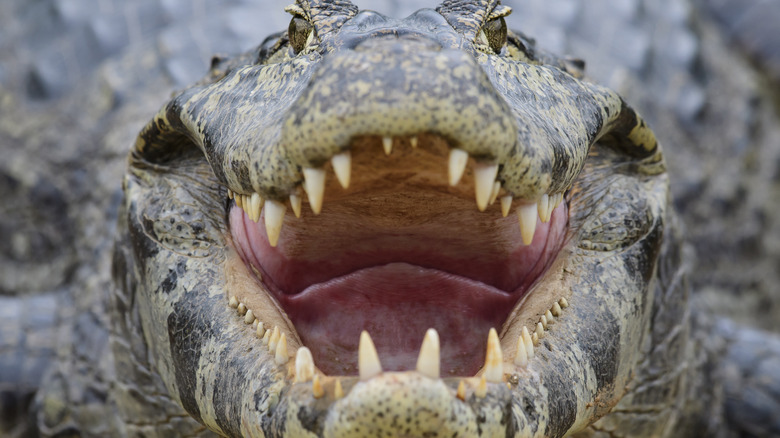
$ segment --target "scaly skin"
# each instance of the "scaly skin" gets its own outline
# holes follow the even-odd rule
[[[315,37],[297,54],[286,45],[262,53],[259,64],[251,53],[218,64],[204,81],[174,98],[142,132],[131,155],[114,272],[122,288],[114,306],[120,336],[143,338],[166,392],[200,423],[224,436],[427,436],[440,431],[444,436],[564,436],[584,429],[613,409],[619,412],[600,420],[601,428],[633,431],[633,436],[671,436],[708,406],[688,403],[686,376],[699,370],[689,364],[696,350],[687,335],[686,294],[677,280],[678,247],[668,203],[668,184],[661,149],[642,120],[614,93],[576,78],[563,62],[516,45],[496,54],[478,38],[483,25],[509,11],[493,2],[445,2],[435,11],[422,11],[403,21],[390,21],[339,2],[300,1],[296,13],[313,25]],[[291,355],[302,343],[295,329],[237,256],[225,219],[226,187],[239,196],[257,193],[267,202],[285,203],[303,181],[302,169],[320,167],[357,137],[419,137],[421,150],[435,143],[428,136],[445,138],[449,147],[463,149],[482,163],[501,165],[497,178],[506,194],[531,202],[567,190],[566,205],[554,214],[568,216],[565,247],[500,329],[502,358],[497,377],[489,377],[486,390],[480,390],[480,376],[492,374],[487,366],[474,377],[431,378],[418,371],[383,373],[368,377],[318,376],[325,395],[315,398],[309,378],[297,379]],[[527,366],[514,363],[522,327],[532,327],[562,297],[571,304],[543,333]],[[233,295],[268,327],[278,327],[286,337],[288,351],[267,349],[227,302]],[[399,39],[374,36],[384,27],[395,27],[417,36]],[[645,412],[641,419],[627,419],[632,412]],[[465,382],[465,394],[457,394],[459,382]],[[137,317],[139,326],[123,325]],[[497,206],[483,214],[497,214]]]

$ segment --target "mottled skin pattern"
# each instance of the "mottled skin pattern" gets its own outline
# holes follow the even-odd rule
[[[301,178],[288,163],[308,164],[303,157],[281,154],[273,162],[252,156],[253,161],[287,167],[232,179],[220,174],[225,162],[213,160],[221,144],[232,155],[224,139],[209,139],[208,127],[225,123],[221,113],[204,105],[201,115],[205,128],[182,125],[171,137],[148,137],[168,148],[163,153],[136,150],[127,185],[128,200],[120,221],[118,242],[113,272],[121,287],[110,299],[113,358],[106,356],[99,368],[116,368],[119,378],[108,391],[96,380],[89,390],[105,395],[122,415],[116,420],[95,420],[101,414],[60,415],[67,391],[52,385],[39,397],[39,426],[45,435],[81,433],[94,436],[139,434],[191,436],[208,433],[189,416],[226,435],[305,436],[309,433],[366,436],[366,426],[395,430],[375,418],[372,401],[402,393],[404,402],[391,408],[414,419],[419,435],[428,430],[463,430],[466,436],[542,435],[562,436],[611,411],[584,433],[609,436],[699,436],[704,430],[724,432],[721,398],[711,359],[724,348],[716,339],[703,341],[699,326],[691,323],[674,220],[667,209],[666,178],[658,156],[633,155],[628,133],[605,123],[600,129],[615,136],[593,146],[594,134],[581,143],[591,154],[578,169],[572,156],[558,161],[577,178],[568,197],[573,234],[566,266],[556,266],[557,282],[566,284],[572,306],[543,342],[537,358],[527,371],[506,370],[510,388],[494,383],[484,400],[470,394],[464,404],[452,398],[457,380],[434,381],[414,374],[388,375],[359,384],[356,379],[341,380],[348,397],[336,403],[329,398],[315,402],[307,385],[285,386],[286,371],[273,364],[268,353],[246,354],[259,343],[226,305],[224,270],[218,267],[231,256],[226,250],[224,185],[281,199]],[[764,354],[757,347],[730,353],[734,387],[751,375],[771,372],[774,343],[764,341]],[[746,338],[748,346],[761,342],[728,326],[717,329],[726,338]],[[246,55],[217,66],[212,75],[217,77],[247,61]],[[547,303],[531,304],[514,318],[531,321]],[[211,158],[208,165],[188,143],[174,144],[183,132]],[[434,405],[449,422],[426,419],[422,414]],[[516,124],[534,116],[535,107],[513,113]],[[84,341],[80,357],[97,357],[88,347],[100,341]],[[538,182],[558,168],[531,167],[538,170]],[[465,23],[478,23],[482,6],[474,4],[469,12],[476,18]],[[483,157],[505,163],[498,152],[490,150]],[[513,342],[503,343],[505,357],[513,357]],[[331,151],[317,151],[312,161],[327,159]],[[526,182],[517,186],[532,186],[543,192],[551,186]],[[565,144],[553,158],[562,156],[577,141]],[[770,414],[755,420],[769,425],[774,417]],[[758,413],[766,406],[759,403],[748,411]],[[501,176],[511,182],[510,164]],[[628,235],[619,225],[634,223]],[[553,183],[569,173],[556,171]],[[471,36],[468,24],[457,30]],[[263,175],[278,179],[260,184]],[[331,34],[324,24],[320,37]],[[534,142],[521,150],[526,153],[538,143]],[[35,308],[47,307],[44,298]],[[761,361],[745,360],[753,354]],[[501,338],[511,338],[511,328]],[[598,290],[611,291],[599,297]]]

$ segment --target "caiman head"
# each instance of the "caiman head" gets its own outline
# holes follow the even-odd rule
[[[648,347],[654,286],[666,215],[667,179],[660,147],[642,120],[616,93],[582,80],[581,65],[537,50],[531,40],[506,28],[507,7],[491,0],[449,1],[399,20],[357,8],[345,0],[301,0],[286,9],[293,17],[287,30],[270,36],[258,49],[230,59],[215,58],[209,76],[172,99],[142,131],[130,156],[115,267],[121,299],[115,303],[120,315],[135,315],[125,327],[144,342],[152,368],[173,399],[209,429],[227,436],[408,436],[560,436],[581,429],[607,413],[623,398]]]

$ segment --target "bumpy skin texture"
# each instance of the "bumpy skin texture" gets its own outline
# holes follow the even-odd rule
[[[6,205],[21,206],[23,212],[31,216],[27,224],[39,224],[15,240],[16,245],[3,250],[9,260],[20,261],[16,264],[4,263],[4,269],[9,266],[15,270],[3,276],[4,290],[13,295],[31,294],[49,291],[62,298],[58,300],[58,312],[61,316],[45,317],[34,325],[16,324],[21,318],[4,319],[2,323],[12,327],[34,327],[19,331],[2,328],[4,353],[11,351],[20,358],[27,349],[45,352],[39,357],[46,357],[51,344],[47,345],[52,336],[49,331],[41,343],[18,343],[18,332],[32,333],[35,329],[50,327],[49,320],[63,326],[58,341],[60,363],[52,367],[43,390],[39,391],[38,401],[35,410],[38,421],[35,427],[45,435],[80,433],[89,436],[119,435],[140,432],[151,436],[175,433],[184,436],[206,433],[200,425],[191,421],[178,405],[159,392],[161,386],[154,365],[148,362],[149,355],[143,339],[122,340],[126,334],[142,324],[133,310],[119,314],[127,317],[114,319],[113,356],[107,349],[108,324],[105,312],[104,290],[109,290],[107,244],[113,226],[109,225],[119,200],[118,196],[111,196],[116,178],[122,167],[122,158],[131,138],[140,128],[142,124],[162,103],[160,90],[168,90],[171,85],[131,74],[138,52],[126,56],[127,62],[114,62],[100,73],[99,89],[83,93],[82,97],[70,98],[49,109],[31,108],[19,103],[24,97],[17,92],[3,91],[3,147],[20,158],[8,161],[25,163],[26,167],[21,172],[4,163],[4,196],[12,201]],[[765,147],[776,134],[774,115],[766,109],[764,100],[753,98],[757,95],[750,84],[749,69],[719,43],[716,28],[706,24],[700,34],[686,34],[688,38],[700,44],[703,49],[675,58],[683,66],[672,63],[655,63],[656,70],[660,64],[671,71],[683,72],[682,86],[676,92],[669,92],[669,99],[709,92],[708,84],[726,84],[730,87],[718,87],[718,94],[726,90],[738,99],[726,99],[730,105],[718,106],[717,101],[709,106],[698,117],[686,118],[686,109],[697,104],[687,105],[691,99],[680,98],[679,102],[658,102],[659,90],[655,87],[672,86],[655,83],[632,83],[634,73],[642,70],[648,61],[643,59],[637,62],[626,61],[628,75],[616,78],[602,75],[603,82],[610,82],[625,94],[638,96],[630,100],[639,102],[665,135],[675,139],[667,142],[678,147],[690,143],[689,136],[706,137],[700,147],[675,151],[678,157],[670,163],[675,175],[686,184],[673,190],[678,193],[699,193],[701,187],[715,199],[725,201],[723,209],[718,215],[708,214],[709,197],[682,198],[685,216],[692,219],[687,228],[693,232],[697,246],[717,245],[717,250],[704,251],[705,263],[693,272],[696,285],[702,285],[711,273],[712,260],[729,260],[718,255],[729,253],[726,248],[737,247],[741,250],[737,268],[728,268],[716,278],[715,287],[704,294],[703,307],[726,312],[736,310],[737,315],[765,327],[771,327],[773,303],[777,300],[776,296],[761,293],[762,284],[749,283],[743,278],[752,277],[757,269],[768,274],[757,276],[770,284],[777,258],[772,257],[771,246],[751,244],[753,236],[764,236],[771,243],[776,234],[775,217],[766,213],[772,211],[772,184],[772,149]],[[676,250],[665,249],[665,268],[659,270],[655,303],[668,302],[668,306],[659,306],[653,317],[654,330],[647,343],[655,349],[669,352],[670,356],[686,355],[675,348],[675,340],[687,338],[685,318],[688,313],[679,306],[682,286],[677,263],[679,255]],[[684,402],[687,410],[696,411],[705,405],[716,410],[709,417],[715,426],[720,421],[733,422],[735,430],[749,430],[750,425],[739,425],[744,415],[720,415],[718,405],[697,393],[696,388],[711,388],[711,382],[719,380],[722,376],[712,377],[712,367],[705,351],[717,353],[724,347],[714,344],[695,329],[688,342],[708,344],[708,348],[688,362],[701,365],[692,365],[687,380],[695,382],[687,388],[701,404]],[[706,129],[714,120],[728,120],[729,137],[736,144],[748,144],[747,151],[737,147],[725,149],[740,157],[745,157],[746,177],[737,169],[722,179],[705,179],[707,175],[723,167],[713,166],[709,160],[724,161],[715,153],[704,153],[702,149],[723,151],[717,147],[724,142],[718,138],[720,130]],[[561,5],[548,6],[553,10],[563,10],[561,14],[549,20],[571,30],[571,22],[586,23],[584,7]],[[626,2],[626,8],[617,11],[624,16],[619,20],[604,20],[611,23],[626,23],[654,16],[653,8],[640,8],[638,2]],[[745,294],[745,288],[739,286],[746,286],[755,292],[747,296],[759,298],[736,301],[747,310],[734,309],[733,300],[726,300],[724,305],[710,298],[723,296],[723,291],[736,291]],[[645,399],[658,402],[646,409],[626,409],[623,417],[628,418],[634,413],[641,418],[643,412],[658,410],[658,406],[675,411],[672,404],[655,395]],[[731,394],[732,402],[725,405],[731,409],[753,412],[772,405],[768,402],[748,408],[740,402],[739,385]],[[70,173],[55,172],[54,169],[68,168],[70,162],[86,162],[90,177],[85,182],[78,172]],[[715,181],[741,181],[744,187],[759,187],[767,189],[755,192],[746,200],[739,195],[739,183],[720,187]],[[172,82],[177,83],[172,61],[160,61],[160,70],[153,70],[148,76],[159,79],[166,73],[175,77]],[[144,81],[143,88],[157,94],[157,102],[144,102],[131,97]],[[738,231],[723,238],[723,227],[717,225],[732,220],[739,224],[745,223],[739,214],[748,215],[748,227],[727,227]],[[709,73],[704,82],[688,70],[700,56]],[[606,417],[594,426],[593,430],[613,431],[611,424],[619,423],[620,414]],[[689,13],[683,12],[667,20],[673,29],[686,29],[684,22]],[[29,397],[38,377],[27,378],[28,383],[11,390]],[[15,68],[4,68],[15,64],[3,64],[4,83],[7,88],[17,84],[13,82]],[[19,215],[3,213],[3,224],[14,224],[7,229],[20,229]],[[105,422],[105,418],[112,418],[115,406],[120,406],[125,415],[120,423]],[[644,38],[644,46],[656,44],[648,41],[645,35],[626,27],[624,35],[637,35],[640,42]],[[88,112],[71,117],[79,122],[74,126],[68,117],[60,114],[74,114],[73,108],[91,108]],[[684,168],[686,153],[696,159],[689,162],[698,163],[685,169],[690,172],[674,172],[675,167]],[[126,296],[120,294],[113,298],[116,307],[131,306]],[[762,367],[751,367],[751,361],[747,361],[743,375],[761,372]],[[715,216],[722,217],[724,222],[710,221],[707,227],[691,226]],[[24,308],[33,308],[44,314],[46,308],[29,301],[23,303]],[[25,242],[46,242],[48,237],[56,242],[48,246],[31,246]],[[729,199],[747,204],[739,209],[728,209]],[[649,77],[662,83],[666,74],[649,72]],[[120,358],[118,363],[129,364],[130,370],[120,366],[119,372],[115,372],[114,357]],[[700,425],[693,421],[690,431],[694,436],[701,432]],[[753,315],[750,308],[767,307],[767,312]],[[741,338],[732,331],[724,331],[724,339]],[[19,423],[10,420],[17,433],[24,428],[24,422]],[[608,64],[604,63],[588,70],[596,74]],[[10,381],[13,374],[6,373],[4,367],[1,381]],[[588,6],[587,11],[607,10],[605,6]],[[118,373],[123,379],[120,383],[108,385]],[[117,275],[124,274],[122,262],[116,264]],[[752,267],[739,273],[739,262]],[[53,218],[63,223],[53,228],[49,221]],[[583,37],[577,44],[586,46],[591,40]],[[533,11],[535,2],[528,2],[525,11]],[[663,58],[665,51],[657,50],[652,56]],[[41,56],[38,66],[45,66],[47,57]],[[729,80],[735,70],[744,76]],[[642,366],[651,369],[657,365],[650,361]],[[4,26],[5,32],[13,32],[14,26]],[[41,208],[51,208],[52,212],[43,214]],[[206,177],[206,186],[216,187]],[[42,264],[34,258],[44,258],[48,261]],[[57,244],[56,239],[76,235],[72,238],[66,238]],[[600,57],[584,56],[592,62]],[[20,177],[31,169],[31,177]],[[525,17],[533,17],[541,14],[526,13]],[[11,13],[2,13],[1,17],[13,17]],[[616,52],[608,49],[600,53],[612,54]],[[109,386],[113,388],[106,404]],[[586,55],[587,50],[575,51],[579,54]],[[744,359],[744,354],[735,353],[736,357]],[[673,2],[676,6],[688,4],[683,2]],[[159,59],[169,59],[161,52]],[[529,34],[542,35],[529,29]],[[40,90],[47,90],[43,81]],[[220,316],[218,308],[213,317]],[[98,363],[94,357],[104,358]],[[690,255],[686,253],[685,260],[690,260]],[[751,123],[745,123],[745,118],[751,119]],[[201,196],[195,188],[195,197]],[[69,214],[60,214],[65,208]],[[220,230],[218,222],[213,229]],[[746,108],[751,116],[744,115]],[[89,61],[84,68],[89,71]],[[42,302],[49,300],[42,295]],[[31,376],[40,372],[30,371]],[[665,108],[669,114],[661,114]],[[675,119],[677,111],[681,119]],[[64,12],[65,22],[69,16]],[[734,115],[742,114],[742,119]],[[728,384],[726,390],[731,391]]]

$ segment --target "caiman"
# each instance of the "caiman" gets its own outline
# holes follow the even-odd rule
[[[494,0],[450,0],[399,19],[359,8],[346,0],[299,0],[284,9],[291,16],[288,27],[237,56],[215,56],[205,77],[177,92],[141,128],[131,146],[121,187],[108,215],[116,220],[113,244],[98,252],[110,256],[111,281],[72,271],[73,283],[101,292],[3,296],[4,340],[25,332],[31,344],[0,371],[31,362],[46,369],[4,404],[4,431],[13,436],[441,437],[620,437],[778,436],[780,424],[780,341],[776,336],[717,318],[689,302],[689,251],[672,203],[664,131],[656,132],[619,93],[586,79],[584,61],[548,53],[529,37],[506,26],[513,8]],[[92,112],[132,112],[115,95]],[[103,127],[108,141],[130,129],[116,118]],[[65,348],[43,347],[52,338],[63,339]],[[0,380],[10,387],[15,374],[4,372]],[[22,316],[30,312],[40,320],[37,326]],[[52,327],[69,327],[59,338]]]

